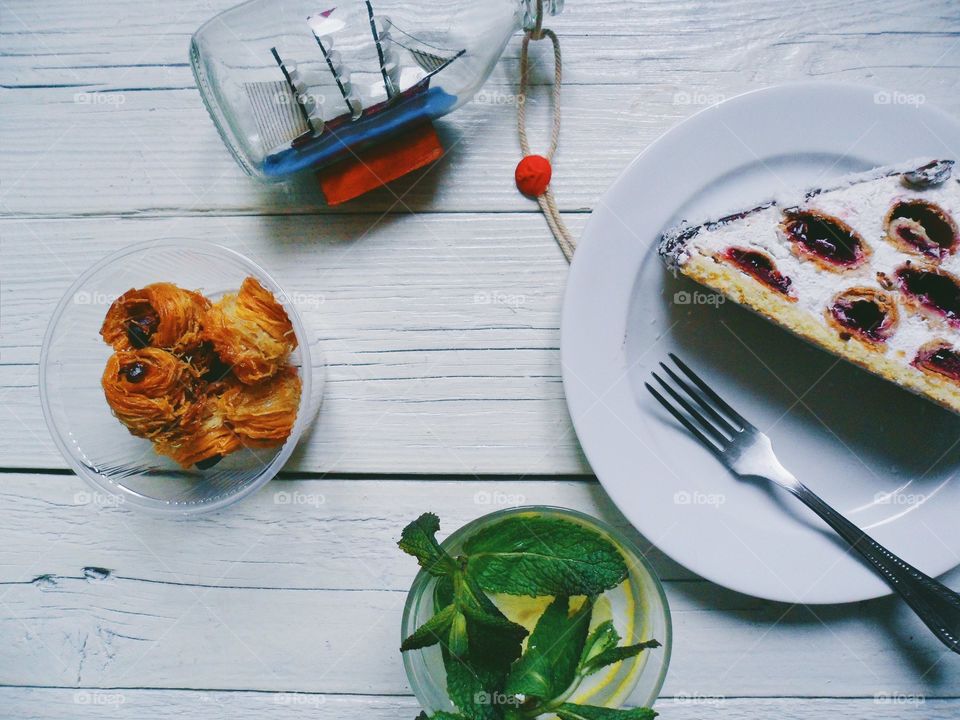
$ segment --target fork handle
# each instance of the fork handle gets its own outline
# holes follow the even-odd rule
[[[930,630],[953,652],[960,654],[960,596],[941,583],[912,566],[884,547],[830,506],[806,486],[798,481],[787,489],[810,508],[845,540],[876,569],[891,588],[901,596]]]

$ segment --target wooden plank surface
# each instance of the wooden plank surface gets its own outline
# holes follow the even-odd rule
[[[550,481],[501,482],[434,479],[430,481],[328,480],[276,481],[245,503],[211,518],[177,521],[148,517],[90,494],[80,480],[70,475],[10,474],[2,481],[6,518],[0,533],[0,660],[4,685],[98,688],[176,688],[402,695],[409,692],[398,651],[400,613],[417,565],[394,546],[402,525],[429,508],[440,515],[444,535],[474,517],[514,503],[551,503],[583,510],[625,528],[625,522],[595,483]],[[629,531],[663,575],[674,618],[674,655],[664,694],[684,698],[759,696],[868,697],[883,693],[960,698],[960,682],[945,652],[901,603],[889,599],[837,607],[794,607],[752,599],[699,580],[650,549],[650,542]]]
[[[6,150],[0,157],[0,209],[12,214],[37,215],[324,212],[323,203],[310,177],[289,186],[261,186],[245,178],[224,149],[194,87],[185,55],[190,33],[229,0],[200,4],[182,0],[136,7],[123,2],[77,4],[60,0],[48,3],[12,2],[7,16],[6,55],[0,58],[0,142]],[[635,2],[582,0],[550,22],[563,37],[567,85],[563,99],[564,133],[553,184],[563,210],[588,210],[628,161],[674,123],[720,99],[778,82],[824,79],[877,84],[959,112],[960,14],[955,3],[856,0],[837,13],[827,0],[797,4],[739,0],[721,3],[647,1],[638,12]],[[519,154],[512,93],[516,82],[518,42],[514,41],[479,98],[439,123],[449,155],[433,169],[418,173],[347,207],[347,211],[532,211],[536,207],[516,193],[511,177]],[[546,137],[549,90],[543,88],[531,95],[531,128]],[[546,83],[553,75],[538,46],[534,79]],[[891,46],[903,48],[903,58],[892,59]]]
[[[632,531],[595,482],[570,428],[560,380],[558,326],[566,265],[535,208],[513,188],[518,37],[475,101],[438,124],[449,154],[437,165],[335,211],[325,207],[310,177],[288,185],[259,186],[237,170],[203,109],[185,58],[190,33],[233,1],[4,0],[0,13],[0,469],[4,514],[0,530],[0,713],[4,718],[171,717],[413,717],[416,713],[396,650],[401,608],[415,568],[393,545],[403,524],[427,508],[440,513],[445,532],[481,514],[515,503],[552,503],[593,513],[629,531],[663,577],[674,614],[675,656],[658,710],[671,718],[954,718],[960,714],[960,680],[943,651],[901,604],[892,598],[840,607],[793,608],[724,591],[679,567]],[[43,471],[66,467],[48,437],[38,404],[37,365],[42,334],[52,309],[74,277],[104,255],[138,238],[197,237],[229,245],[262,262],[290,293],[310,298],[301,311],[319,333],[329,366],[326,401],[320,419],[287,470],[368,475],[275,481],[247,502],[216,516],[180,522],[147,517],[93,494],[74,476]],[[722,98],[780,82],[823,79],[877,84],[960,115],[960,4],[946,0],[806,0],[797,4],[759,0],[570,0],[563,15],[550,21],[564,47],[563,132],[553,185],[575,235],[601,194],[632,158],[678,121]],[[534,48],[531,124],[535,144],[547,131],[551,69],[543,46]]]
[[[373,696],[345,696],[314,694],[195,691],[0,688],[0,701],[12,716],[47,720],[66,717],[76,720],[108,717],[137,719],[152,717],[221,720],[260,720],[267,716],[276,720],[327,717],[336,717],[345,720],[381,720],[416,717],[418,708],[413,697]],[[904,717],[921,717],[927,720],[954,720],[960,712],[960,700],[920,698],[902,694],[860,699],[781,699],[710,697],[692,698],[662,698],[655,706],[661,717],[676,720],[701,720],[705,717],[718,720],[755,720],[759,718],[788,718],[792,720],[859,720],[868,717],[872,720],[900,720]]]
[[[170,237],[199,238],[237,248],[268,268],[299,306],[305,319],[317,332],[329,366],[322,413],[288,470],[360,472],[542,473],[581,473],[589,471],[570,426],[563,397],[557,349],[559,313],[566,264],[552,238],[543,237],[542,217],[501,213],[488,216],[445,214],[391,216],[369,233],[370,216],[346,216],[332,220],[316,216],[201,218],[94,218],[67,220],[0,220],[3,263],[0,267],[0,439],[4,466],[65,468],[46,430],[38,403],[37,364],[42,336],[53,309],[80,269],[131,241]],[[578,231],[581,217],[572,217],[571,226]]]

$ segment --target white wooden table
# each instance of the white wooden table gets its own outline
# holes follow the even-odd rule
[[[513,41],[480,100],[439,123],[449,153],[438,165],[335,212],[326,209],[310,179],[288,187],[259,186],[236,169],[200,103],[185,55],[191,31],[234,0],[0,0],[0,494],[0,715],[4,718],[412,718],[416,711],[398,653],[400,611],[416,565],[394,547],[401,526],[427,508],[438,512],[446,531],[507,503],[548,503],[577,508],[625,526],[591,474],[566,415],[559,369],[557,325],[567,266],[532,204],[516,194],[511,177],[519,151],[512,105],[519,41]],[[57,453],[41,417],[36,379],[41,337],[53,307],[75,276],[105,254],[135,240],[173,236],[202,238],[232,246],[263,262],[288,290],[311,298],[302,308],[322,332],[330,380],[319,421],[281,478],[236,508],[199,520],[167,521],[96,503]],[[960,6],[953,0],[665,1],[569,0],[565,15],[552,21],[565,50],[564,127],[553,183],[568,223],[578,233],[590,209],[626,163],[672,124],[721,97],[788,80],[823,78],[876,83],[960,113]],[[954,718],[960,715],[960,670],[901,604],[891,599],[840,607],[792,607],[744,597],[694,577],[633,533],[665,581],[675,624],[674,660],[658,708],[665,718]],[[548,62],[536,69],[531,132],[545,138],[550,70]],[[656,483],[653,467],[639,481]]]

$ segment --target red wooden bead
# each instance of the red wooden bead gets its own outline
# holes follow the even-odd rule
[[[539,155],[528,155],[521,160],[516,167],[515,176],[516,184],[521,193],[532,198],[538,197],[545,192],[550,182],[552,174],[552,169],[549,159]]]

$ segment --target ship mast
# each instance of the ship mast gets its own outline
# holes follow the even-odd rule
[[[383,79],[385,89],[388,101],[400,93],[390,76],[387,68],[386,55],[381,38],[381,32],[373,10],[371,0],[366,0],[366,5],[370,28],[378,54],[381,75]]]
[[[362,106],[357,97],[351,93],[350,80],[343,77],[339,65],[338,58],[332,50],[332,37],[326,37],[326,44],[318,32],[317,24],[314,20],[315,16],[306,19],[317,44],[332,75],[339,91],[353,119],[358,119],[362,113]],[[328,18],[333,9],[319,13],[324,18]]]

